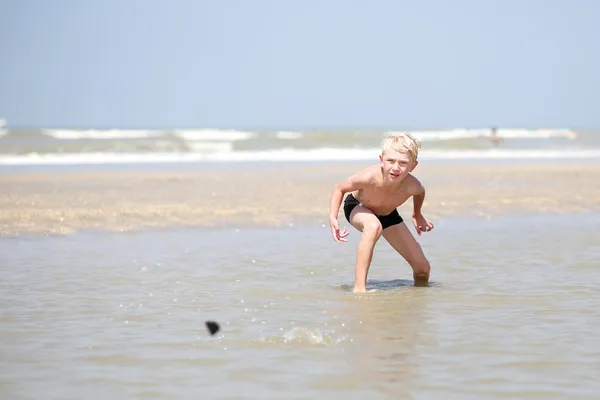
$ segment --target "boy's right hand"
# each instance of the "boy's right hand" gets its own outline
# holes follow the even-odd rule
[[[332,235],[334,239],[337,243],[346,242],[348,241],[345,238],[351,233],[345,228],[340,231],[340,230],[337,219],[333,218],[330,218],[330,223]]]

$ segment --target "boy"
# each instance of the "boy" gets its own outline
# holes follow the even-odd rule
[[[357,249],[356,258],[354,292],[365,292],[367,276],[376,243],[382,235],[389,243],[412,267],[415,285],[427,285],[429,279],[430,265],[421,248],[398,213],[397,208],[413,196],[414,208],[412,219],[418,234],[431,231],[435,226],[422,215],[421,210],[425,197],[425,189],[411,173],[418,164],[417,158],[420,144],[410,133],[391,134],[383,141],[379,164],[364,169],[335,185],[331,194],[329,219],[333,238],[338,243],[347,242],[346,238],[350,232],[344,229],[340,231],[337,217],[344,193],[352,192],[344,200],[344,213],[348,222],[362,233]]]

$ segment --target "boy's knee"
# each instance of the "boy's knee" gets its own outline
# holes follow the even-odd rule
[[[372,221],[365,224],[363,228],[363,234],[368,237],[373,239],[377,239],[381,236],[382,232],[382,228],[381,224],[377,219],[376,221]]]
[[[419,261],[412,264],[413,272],[414,277],[415,281],[423,281],[427,282],[429,278],[430,274],[430,269],[431,269],[429,261],[426,259],[424,259]]]

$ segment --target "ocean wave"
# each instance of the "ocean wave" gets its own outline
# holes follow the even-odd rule
[[[421,141],[436,141],[479,138],[480,137],[488,138],[492,136],[492,129],[456,129],[452,130],[413,131],[408,131]],[[560,137],[573,140],[577,137],[577,133],[571,130],[565,129],[537,129],[533,130],[523,129],[497,129],[495,133],[499,138],[512,139],[544,139]],[[387,133],[393,133],[398,131],[391,131]]]
[[[187,141],[204,141],[209,140],[226,141],[245,140],[254,137],[256,133],[232,130],[134,130],[121,129],[101,130],[70,130],[42,129],[41,133],[52,138],[62,140],[95,139],[95,140],[134,139],[152,138],[162,136],[173,135]]]
[[[232,151],[233,147],[233,143],[230,141],[221,142],[211,141],[197,141],[199,142],[192,141],[188,141],[186,145],[189,150],[196,153],[228,153]]]
[[[300,132],[286,131],[277,131],[275,135],[276,138],[286,140],[293,140],[300,139],[304,137],[304,133]]]
[[[146,153],[55,153],[45,154],[7,155],[0,156],[0,165],[73,165],[106,164],[161,163],[219,162],[304,162],[327,161],[359,161],[378,160],[379,148],[361,149],[331,148],[321,148],[320,149],[298,150],[290,149],[255,151],[226,151],[207,153],[188,152]],[[530,150],[492,149],[490,150],[423,150],[418,157],[422,160],[486,160],[522,159],[600,159],[600,149],[584,150]]]
[[[237,151],[249,151],[264,152],[248,155],[252,157],[266,153],[268,158],[272,152],[285,148],[296,150],[312,149],[318,153],[324,147],[336,148],[363,149],[371,147],[385,136],[386,132],[347,132],[287,131],[253,132],[247,131],[210,129],[190,130],[58,130],[54,129],[36,130],[0,130],[0,154],[59,153],[66,152],[73,153],[77,152],[88,153],[94,152],[119,153],[158,153],[170,151],[182,151],[208,153],[227,153]],[[489,149],[492,145],[490,138],[491,131],[483,129],[456,129],[454,130],[411,131],[420,140],[426,142],[428,148],[442,147],[448,150],[480,150]],[[526,130],[522,129],[499,129],[496,135],[506,143],[506,147],[525,147],[531,150],[552,147],[564,146],[563,138],[574,139],[579,135],[569,130],[550,129]],[[586,143],[583,134],[578,142],[578,148]],[[525,143],[519,139],[528,139]]]
[[[499,137],[506,138],[511,138],[515,139],[522,138],[536,138],[541,139],[557,137],[561,137],[572,140],[577,138],[577,133],[571,130],[565,129],[539,129],[535,130],[515,129],[500,129],[496,132]]]
[[[208,140],[225,141],[231,141],[246,140],[256,136],[255,132],[249,132],[233,130],[176,130],[172,133],[178,137],[187,141],[204,141]]]
[[[135,139],[156,137],[165,133],[163,131],[143,130],[124,130],[120,129],[104,130],[59,130],[43,129],[41,132],[45,135],[56,139],[63,140],[92,139],[108,140],[109,139]]]
[[[186,141],[240,141],[260,137],[258,132],[220,129],[164,130],[133,130],[121,129],[99,130],[77,130],[41,129],[41,133],[46,136],[61,140],[95,139],[99,140],[116,139],[135,139],[152,138],[172,135]],[[443,141],[464,139],[487,138],[492,136],[492,129],[452,129],[450,130],[422,130],[408,131],[421,141]],[[539,139],[558,138],[575,139],[578,135],[575,131],[564,129],[497,129],[496,134],[499,138],[512,139]],[[276,131],[274,136],[278,139],[285,140],[295,140],[307,137],[305,132],[295,131]],[[400,131],[389,131],[383,133],[384,135]],[[7,130],[0,130],[5,134]]]

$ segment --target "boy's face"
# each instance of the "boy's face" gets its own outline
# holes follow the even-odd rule
[[[404,151],[400,152],[392,149],[387,149],[380,157],[384,179],[392,181],[400,181],[406,177],[416,167],[418,163],[417,161],[413,161],[408,151]]]

